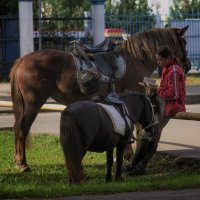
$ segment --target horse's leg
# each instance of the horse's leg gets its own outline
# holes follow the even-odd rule
[[[119,144],[117,147],[116,156],[116,167],[115,180],[120,180],[123,178],[121,177],[122,171],[123,155],[124,150],[124,146],[123,144]]]
[[[129,173],[128,171],[129,176],[130,175],[142,175],[146,174],[146,167],[149,161],[151,160],[157,149],[161,134],[162,130],[164,127],[168,122],[170,118],[168,117],[162,116],[159,121],[160,121],[156,135],[152,135],[152,139],[149,141],[146,137],[146,135],[144,139],[142,135],[140,141],[140,142],[137,147],[137,150],[133,159],[132,163],[132,167]]]
[[[170,117],[164,116],[163,116],[159,119],[159,123],[160,122],[158,127],[158,131],[155,137],[150,143],[148,147],[147,152],[145,156],[141,161],[141,163],[145,168],[146,166],[152,158],[156,152],[157,150],[158,144],[160,140],[161,134],[164,127],[166,126],[170,119]]]
[[[130,162],[133,156],[133,149],[132,144],[127,144],[127,145],[124,152],[124,159],[128,161],[129,162]]]
[[[124,154],[124,159],[128,161],[129,163],[132,159],[134,154],[133,152],[134,152],[133,150],[133,146],[132,144],[128,144],[125,149]],[[142,126],[138,123],[137,122],[135,126],[136,130],[135,128],[136,132],[135,130],[136,136],[136,148],[138,144],[138,142],[140,139],[140,135],[142,128]]]
[[[136,123],[136,141],[137,139],[136,144],[136,149],[138,145],[140,140],[141,133],[143,129],[141,125],[138,123]]]
[[[114,149],[109,149],[111,150],[106,151],[106,181],[108,182],[112,180],[112,172],[113,158],[113,153]]]
[[[25,146],[26,148],[26,142],[27,136],[29,132],[31,126],[37,115],[39,111],[40,107],[36,107],[32,105],[29,105],[25,104],[25,109],[24,113],[20,113],[20,116],[17,117],[15,123],[14,127],[15,135],[15,148],[14,159],[16,164],[19,168],[21,172],[31,171],[26,161],[26,151]]]

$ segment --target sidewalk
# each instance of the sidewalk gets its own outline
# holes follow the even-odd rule
[[[200,103],[200,85],[195,85],[193,86],[187,86],[186,89],[186,104],[196,104]],[[9,83],[0,83],[0,100],[11,100],[11,96],[10,85]],[[48,100],[53,102],[55,100],[50,99]]]
[[[172,157],[176,157],[176,162],[179,164],[183,163],[188,165],[198,163],[200,164],[200,134],[199,129],[200,125],[200,121],[187,120],[183,120],[171,119],[170,121],[163,130],[159,144],[158,149],[158,151],[164,154],[166,154]],[[186,105],[186,109],[188,113],[189,112],[200,113],[200,104],[195,104],[193,105]]]

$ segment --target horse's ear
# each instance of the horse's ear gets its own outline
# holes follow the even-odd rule
[[[178,29],[178,32],[180,36],[183,36],[188,29],[189,27],[189,25],[186,26],[180,29]]]

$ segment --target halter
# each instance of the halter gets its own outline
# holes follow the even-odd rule
[[[159,122],[156,116],[153,108],[154,106],[151,102],[148,96],[145,96],[149,102],[152,112],[152,118],[150,124],[149,122],[149,126],[148,124],[145,128],[142,128],[145,130],[159,123]]]
[[[151,122],[144,128],[143,129],[145,130],[159,123],[159,121],[158,121],[153,108],[154,106],[151,102],[148,96],[145,95],[145,96],[147,99],[150,105],[152,111],[152,115]],[[135,121],[136,122],[133,115],[133,118],[130,116],[128,112],[126,106],[124,109],[124,112],[126,115],[134,125]]]
[[[184,64],[182,66],[186,74],[191,68],[191,65],[189,69],[188,68],[188,64],[186,63],[190,63],[190,62],[186,49],[185,51],[185,46],[182,44],[185,43],[186,44],[185,36],[180,36],[182,37],[178,37],[178,40],[180,45],[181,51],[182,51],[184,56],[182,60],[184,61]]]

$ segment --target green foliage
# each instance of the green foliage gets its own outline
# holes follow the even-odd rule
[[[68,16],[72,17],[79,16],[83,16],[84,7],[85,8],[89,7],[88,6],[88,0],[75,0],[77,1],[71,0],[58,0],[60,1],[54,0],[42,0],[42,16],[45,17],[68,17]],[[38,0],[34,0],[35,2]]]
[[[120,13],[124,13],[132,11],[133,12],[145,14],[150,14],[152,13],[152,9],[148,6],[148,4],[147,0],[139,0],[141,1],[133,0],[124,0],[119,2],[114,5],[111,4],[112,0],[107,0],[105,4],[105,9],[107,13],[111,12],[113,13],[117,12]]]
[[[41,0],[42,10],[42,16],[45,17],[64,17],[71,16],[69,17],[79,16],[83,16],[83,11],[88,11],[90,8],[90,0],[75,0],[77,1],[71,0],[58,0],[60,1],[54,0]],[[0,3],[0,15],[17,15],[18,13],[18,0],[1,0]],[[38,17],[38,14],[39,0],[33,0],[33,11],[34,17]]]
[[[132,35],[137,32],[143,31],[151,28],[155,26],[155,18],[152,10],[148,5],[147,0],[139,0],[141,1],[133,0],[125,0],[118,3],[114,6],[111,4],[111,0],[108,0],[105,5],[106,13],[106,27],[122,28]]]
[[[43,32],[48,31],[56,31],[54,30],[65,31],[66,29],[71,30],[83,30],[83,21],[77,20],[75,24],[74,21],[70,21],[69,18],[84,17],[84,11],[87,11],[90,7],[90,1],[88,0],[75,0],[77,1],[71,0],[58,0],[60,1],[54,0],[41,0],[41,5],[42,9],[41,10],[42,18],[44,18],[42,22],[42,26]],[[34,17],[38,18],[38,9],[39,7],[38,0],[33,0],[33,9]],[[38,28],[38,23],[36,20],[34,24],[34,29],[37,30]],[[59,18],[61,20],[45,20],[45,18]]]
[[[195,165],[189,168],[187,167],[178,168],[175,164],[173,160],[161,155],[156,155],[150,163],[148,167],[148,175],[137,177],[129,177],[123,174],[123,181],[107,183],[105,181],[106,158],[105,153],[94,153],[88,152],[83,161],[84,171],[88,182],[82,184],[73,186],[68,184],[68,174],[64,162],[64,157],[59,142],[59,138],[56,136],[51,136],[44,134],[32,137],[32,148],[27,150],[27,160],[32,168],[32,172],[28,173],[20,173],[13,163],[14,137],[14,132],[0,131],[0,137],[0,199],[4,198],[49,198],[67,196],[93,194],[109,194],[122,192],[143,191],[165,189],[192,188],[197,188],[200,184],[200,173],[199,166]],[[115,165],[113,168],[113,176],[115,171]]]
[[[194,0],[173,0],[173,4],[170,8],[170,13],[171,19],[178,19],[199,18],[200,16],[200,1]]]
[[[0,3],[0,15],[14,15],[14,16],[18,14],[18,1],[14,0],[1,0]]]

